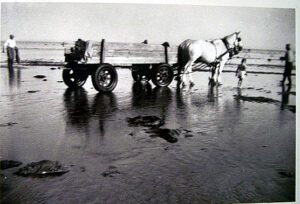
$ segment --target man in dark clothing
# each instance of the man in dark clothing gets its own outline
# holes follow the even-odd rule
[[[292,83],[291,76],[291,72],[293,68],[294,56],[292,51],[290,47],[290,44],[288,44],[287,43],[286,48],[285,56],[280,58],[281,60],[285,60],[285,69],[283,75],[283,80],[281,81],[284,85],[286,79],[287,77],[289,82],[288,84],[290,87]]]

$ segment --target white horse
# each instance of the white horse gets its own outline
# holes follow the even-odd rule
[[[184,87],[187,83],[187,76],[189,77],[190,85],[194,85],[191,73],[193,64],[199,62],[207,64],[208,66],[212,67],[212,76],[209,82],[213,81],[213,85],[217,84],[221,85],[221,74],[224,66],[228,59],[242,50],[242,44],[241,39],[239,36],[240,32],[236,32],[222,38],[210,41],[198,40],[192,40],[188,39],[181,43],[178,48],[178,66],[179,64],[178,73],[178,79],[179,85],[182,81]],[[180,77],[181,73],[183,75]],[[183,73],[180,72],[183,70]]]

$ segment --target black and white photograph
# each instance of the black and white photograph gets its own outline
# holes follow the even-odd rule
[[[213,1],[209,4],[202,0],[178,1],[106,1],[81,1],[51,2],[1,1],[0,116],[0,203],[104,204],[144,204],[269,203],[297,203],[297,185],[296,98],[296,69],[297,55],[296,36],[299,1],[289,0],[285,3],[275,0],[269,0],[259,4],[233,1]]]

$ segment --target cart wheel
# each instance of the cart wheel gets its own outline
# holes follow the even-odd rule
[[[148,81],[150,80],[150,65],[146,65],[148,64],[144,65],[132,65],[132,76],[134,80],[134,81],[139,82],[143,80]]]
[[[173,68],[170,65],[166,64],[160,64],[156,66],[152,69],[152,82],[157,86],[162,86],[160,87],[167,86],[172,82],[174,74],[173,72]]]
[[[106,65],[100,65],[92,75],[92,82],[95,89],[100,92],[109,92],[113,91],[117,84],[118,80],[118,76],[116,70],[113,66],[109,64],[104,64]]]
[[[82,87],[85,83],[87,79],[88,76],[85,74],[81,72],[76,72],[71,69],[64,69],[62,75],[63,80],[66,85],[71,88],[75,88]]]

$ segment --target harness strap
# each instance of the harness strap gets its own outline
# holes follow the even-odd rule
[[[233,55],[232,51],[233,51],[234,48],[230,48],[228,43],[226,39],[224,38],[221,39],[225,46],[227,50],[225,51],[227,52],[225,52],[218,57],[217,59],[219,59],[228,53],[229,53],[230,57],[229,55],[230,59]]]
[[[221,39],[225,46],[228,51],[230,49],[229,46],[229,45],[226,39],[226,38],[223,38]]]
[[[210,65],[214,65],[218,60],[228,53],[230,54],[230,59],[232,55],[231,52],[232,48],[230,48],[228,43],[226,39],[224,38],[223,38],[221,39],[224,44],[226,48],[226,52],[223,53],[217,57],[216,58],[215,62],[211,63],[210,64]],[[214,42],[212,41],[208,41],[214,45],[216,53],[216,57],[218,55],[217,50],[217,48]]]
[[[210,42],[214,45],[216,56],[216,60],[218,57],[217,58],[218,55],[217,48],[215,43],[212,41]]]
[[[231,51],[229,50],[231,49],[227,49],[226,52],[225,52],[219,56],[216,60],[218,60]]]

